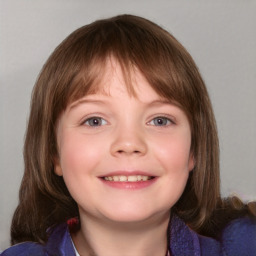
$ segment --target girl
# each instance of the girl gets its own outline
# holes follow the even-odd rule
[[[191,56],[174,37],[157,25],[145,19],[129,15],[123,15],[104,20],[100,20],[76,30],[59,45],[47,61],[34,88],[24,150],[25,171],[20,190],[20,201],[13,218],[11,236],[13,246],[1,255],[56,255],[111,256],[220,255],[256,255],[256,242],[255,203],[244,205],[237,198],[221,199],[219,184],[219,154],[217,134],[213,111],[205,85]]]

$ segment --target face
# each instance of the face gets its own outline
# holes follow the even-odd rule
[[[132,78],[132,82],[136,92],[136,97],[128,94],[120,66],[113,61],[106,67],[106,72],[99,86],[103,89],[96,94],[88,95],[68,106],[59,119],[57,130],[57,137],[59,152],[59,156],[55,164],[55,173],[62,176],[70,193],[79,206],[80,217],[87,216],[118,222],[133,222],[142,221],[168,212],[182,194],[188,178],[189,172],[194,166],[193,157],[190,152],[191,134],[189,122],[184,112],[178,107],[159,96],[150,86],[140,72],[135,71]]]

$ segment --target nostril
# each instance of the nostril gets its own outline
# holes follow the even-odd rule
[[[141,152],[138,150],[134,150],[130,152],[123,150],[119,150],[116,152],[121,153],[126,153],[124,152],[129,153],[133,153],[138,154]]]
[[[146,143],[143,143],[145,142],[141,140],[134,141],[124,140],[119,139],[119,140],[114,141],[110,149],[112,155],[120,156],[123,155],[137,155],[135,156],[143,155],[146,153],[147,149]]]

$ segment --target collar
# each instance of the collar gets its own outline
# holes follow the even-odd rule
[[[198,235],[193,231],[177,216],[172,214],[169,231],[169,242],[170,240],[169,250],[172,256],[181,256],[179,255],[188,256],[201,256],[200,244],[199,242]],[[49,255],[74,256],[75,256],[75,253],[67,222],[57,226],[51,230],[51,234],[46,245],[46,250]]]
[[[172,214],[169,233],[170,235],[170,245],[169,249],[171,253],[172,256],[181,256],[179,255],[188,256],[201,256],[200,244],[199,240],[198,235],[185,224],[177,215],[173,214]]]

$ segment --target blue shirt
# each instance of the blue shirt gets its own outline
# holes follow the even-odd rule
[[[170,229],[170,242],[169,249],[172,256],[256,256],[256,222],[249,218],[243,218],[237,219],[229,223],[224,229],[220,240],[216,240],[212,238],[199,235],[190,229],[181,219],[174,215],[171,220]],[[46,244],[42,245],[38,243],[30,242],[26,242],[15,245],[4,251],[0,256],[75,256],[75,252],[67,224],[64,223],[54,228]]]

